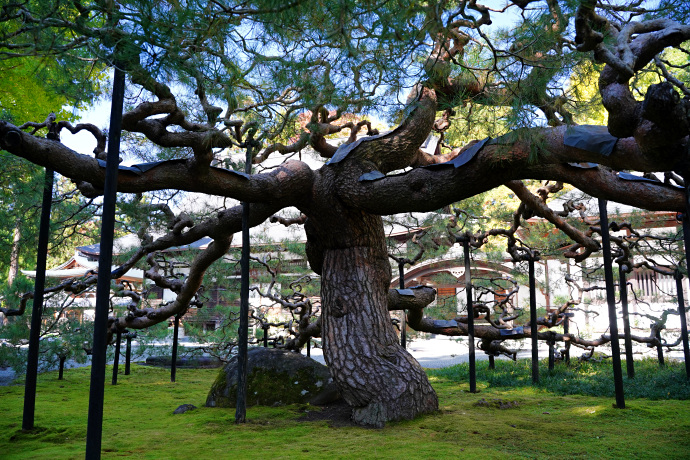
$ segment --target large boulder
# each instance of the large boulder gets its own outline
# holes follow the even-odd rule
[[[308,403],[318,405],[331,403],[340,397],[327,367],[301,354],[283,350],[257,347],[248,350],[247,381],[247,406],[258,405],[270,405],[301,403]],[[236,407],[238,373],[238,357],[233,357],[220,372],[209,393],[206,403],[206,407]]]

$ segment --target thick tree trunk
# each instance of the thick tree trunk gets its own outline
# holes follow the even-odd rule
[[[321,319],[324,356],[340,392],[345,400],[353,409],[353,420],[358,424],[381,427],[388,421],[407,419],[438,410],[438,399],[419,363],[400,345],[388,309],[388,295],[391,273],[382,218],[347,207],[333,194],[339,175],[345,184],[362,175],[361,171],[327,167],[322,169],[314,188],[314,199],[305,213],[308,217],[305,226],[308,239],[306,248],[311,268],[321,275],[322,314]]]
[[[322,319],[325,358],[342,396],[353,409],[353,420],[360,424],[381,427],[388,421],[413,418],[420,414],[438,410],[438,399],[422,368],[410,354],[400,346],[393,328],[387,306],[388,285],[390,281],[390,267],[387,260],[380,250],[365,246],[325,250],[323,254],[322,291],[323,312]]]

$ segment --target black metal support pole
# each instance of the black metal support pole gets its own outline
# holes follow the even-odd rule
[[[268,347],[268,335],[269,327],[263,327],[263,345],[265,348]]]
[[[626,363],[627,375],[631,380],[635,376],[630,323],[628,305],[627,289],[626,268],[626,264],[621,264],[619,267],[619,287],[623,318],[624,330]]]
[[[474,315],[472,294],[471,277],[470,256],[469,241],[463,241],[464,253],[465,279],[467,301],[468,329],[469,361],[470,392],[475,393],[477,392],[476,385],[476,364],[475,360],[474,327]]]
[[[569,365],[570,363],[570,341],[566,341],[564,347],[564,359],[565,363]],[[564,335],[570,334],[569,333],[569,324],[570,320],[569,317],[569,313],[564,314],[566,315],[563,324],[564,331]]]
[[[619,340],[618,334],[617,317],[615,302],[615,293],[612,266],[610,239],[608,224],[607,207],[607,200],[599,199],[600,224],[601,228],[604,264],[605,278],[611,340],[613,372],[614,376],[614,383],[616,398],[616,407],[621,409],[625,408],[625,403],[623,387]]]
[[[688,213],[690,210],[690,202],[686,202],[686,212],[684,213],[683,224],[684,245],[686,256],[686,268],[690,266],[690,216]],[[688,342],[687,319],[685,305],[683,301],[683,311],[681,314],[681,319],[682,335],[684,351],[686,371],[686,375],[690,380],[690,360],[688,357]],[[686,200],[690,200],[690,195],[686,189]],[[680,295],[682,295],[682,284],[679,290]],[[679,305],[680,303],[680,297],[679,299]],[[688,278],[690,281],[690,276]]]
[[[66,358],[66,356],[62,355],[60,356],[59,357],[59,373],[58,380],[63,380],[63,376],[64,366]]]
[[[46,169],[45,174],[44,189],[39,231],[39,238],[37,252],[36,279],[34,289],[28,356],[26,374],[22,429],[31,431],[34,427],[35,403],[37,380],[39,345],[41,321],[43,306],[45,283],[45,275],[49,235],[50,217],[54,174],[52,170]]]
[[[401,313],[401,346],[406,349],[406,311],[403,309]],[[398,265],[399,269],[399,285],[400,289],[405,289],[405,282],[404,263],[400,262]]]
[[[242,202],[242,242],[241,265],[240,310],[240,322],[238,330],[238,379],[235,423],[246,423],[247,373],[248,335],[249,305],[249,262],[250,250],[249,227],[250,205],[248,202]],[[251,147],[247,147],[245,170],[247,174],[251,174],[252,151]]]
[[[495,359],[494,355],[490,355],[488,356],[489,360],[489,369],[495,369]]]
[[[131,333],[128,333],[126,337],[126,354],[125,371],[125,375],[130,375],[131,352],[131,339],[132,341]]]
[[[110,291],[110,276],[112,261],[112,250],[114,235],[115,213],[118,168],[119,162],[119,150],[125,83],[125,75],[121,69],[115,68],[107,156],[102,214],[101,234],[97,289],[94,325],[94,333],[90,389],[85,459],[91,460],[100,458],[101,450],[105,372],[106,365],[107,325]]]
[[[683,346],[686,376],[690,381],[690,349],[688,341],[688,333],[686,313],[682,283],[682,275],[677,271],[675,275],[676,279],[677,296],[678,296],[679,311],[681,326],[681,333]]]
[[[121,331],[118,330],[116,337],[115,351],[113,368],[112,379],[112,385],[116,385],[117,381],[118,373],[120,352],[121,338]]]
[[[534,259],[530,258],[528,261],[529,279],[530,303],[530,330],[531,340],[532,362],[532,380],[535,384],[539,382],[539,367],[538,344],[537,308],[536,301],[536,287],[534,267]]]
[[[171,382],[175,383],[176,379],[176,369],[178,350],[179,328],[179,320],[180,318],[178,314],[174,318],[174,322],[173,341],[172,348],[171,371]]]
[[[665,366],[664,354],[663,353],[663,348],[661,344],[661,336],[660,329],[657,329],[655,335],[658,340],[657,351],[658,360],[660,368]]]
[[[550,337],[548,343],[549,350],[548,353],[549,353],[548,360],[548,367],[549,371],[553,371],[555,366],[555,339],[552,337]],[[553,336],[553,333],[549,334]]]
[[[570,325],[570,319],[574,314],[571,312],[564,312],[564,320],[563,325],[564,331],[564,335],[568,335],[570,333],[569,329]],[[569,339],[564,342],[564,361],[568,366],[570,363],[570,352],[571,344]],[[570,261],[566,259],[566,272],[569,277],[571,272],[570,265]]]
[[[685,367],[686,371],[686,376],[690,381],[690,349],[688,341],[688,334],[686,312],[682,283],[682,274],[677,270],[675,275],[680,317],[681,325],[681,333],[683,346]]]
[[[311,339],[308,339],[307,341],[307,345],[306,349],[307,353],[307,357],[310,357],[311,341]]]

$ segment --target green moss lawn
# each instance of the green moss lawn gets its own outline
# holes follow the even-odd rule
[[[318,408],[302,405],[248,408],[248,424],[234,424],[234,409],[204,408],[205,397],[219,370],[198,370],[178,369],[176,383],[170,383],[168,370],[134,365],[130,376],[120,375],[116,386],[109,385],[111,368],[107,371],[103,434],[103,458],[188,459],[258,458],[262,459],[333,458],[353,459],[386,458],[406,459],[461,458],[503,459],[507,458],[676,459],[690,458],[690,385],[685,379],[683,365],[671,364],[661,372],[652,360],[638,364],[635,381],[626,380],[627,409],[613,409],[611,372],[608,364],[560,366],[551,375],[542,365],[542,383],[537,387],[530,386],[529,362],[498,362],[496,371],[486,370],[486,363],[478,362],[478,394],[468,393],[466,365],[428,372],[440,398],[440,412],[411,421],[392,423],[380,430],[347,426],[337,428],[326,421],[304,422],[297,419]],[[0,387],[0,459],[57,459],[84,458],[90,368],[66,370],[64,381],[57,380],[57,373],[39,374],[36,408],[36,431],[27,434],[21,431],[24,386]],[[178,415],[172,413],[177,406],[192,403],[200,409]]]

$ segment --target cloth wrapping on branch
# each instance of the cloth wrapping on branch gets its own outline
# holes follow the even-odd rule
[[[591,152],[598,153],[604,156],[610,156],[616,144],[618,138],[613,136],[608,132],[608,128],[604,126],[586,125],[580,125],[576,126],[569,126],[566,131],[564,138],[564,145],[577,148]]]
[[[184,159],[177,159],[175,160],[169,160],[137,164],[129,166],[118,165],[118,171],[130,172],[140,176],[144,173],[163,164],[185,163],[188,161]],[[245,178],[249,178],[249,174],[242,172],[221,168],[211,167],[213,169],[225,172]],[[98,159],[99,166],[105,168],[106,166],[106,161]]]

